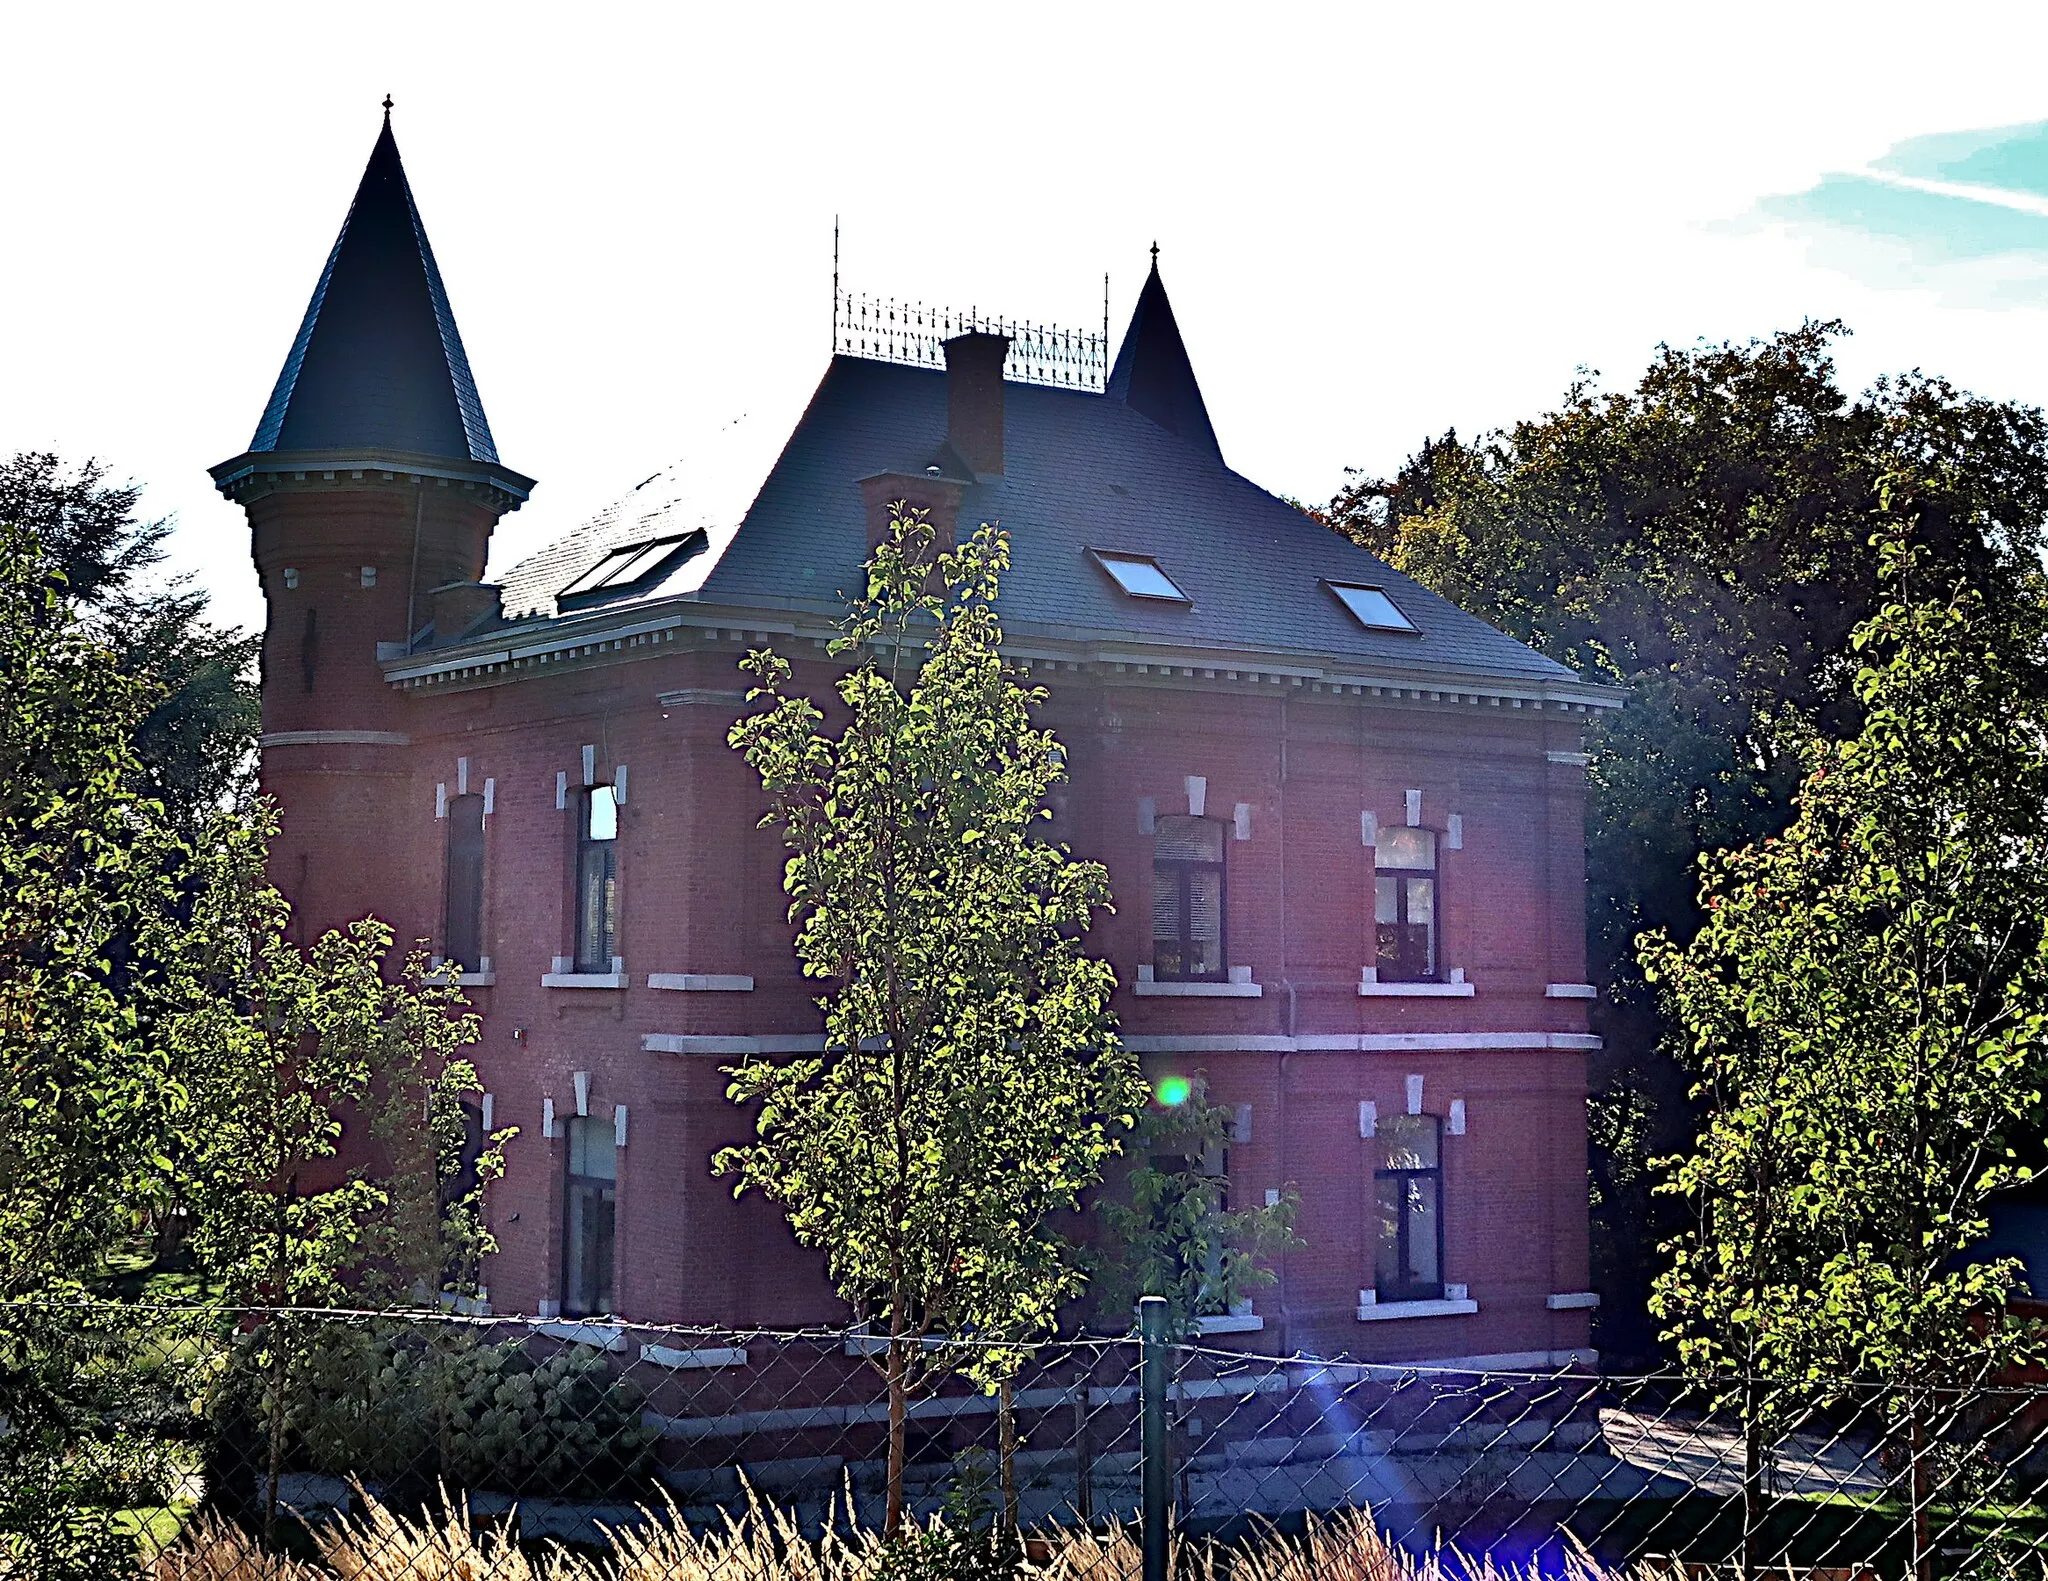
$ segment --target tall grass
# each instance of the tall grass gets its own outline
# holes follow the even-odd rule
[[[266,1553],[238,1530],[208,1517],[192,1524],[178,1544],[153,1561],[148,1581],[875,1581],[890,1573],[882,1538],[868,1529],[806,1537],[788,1514],[753,1498],[745,1510],[702,1532],[689,1529],[672,1506],[649,1512],[645,1524],[612,1534],[610,1552],[595,1557],[554,1546],[523,1550],[495,1523],[474,1523],[461,1505],[437,1517],[407,1520],[359,1492],[359,1513],[315,1531],[318,1559],[297,1560]],[[1566,1557],[1563,1573],[1450,1553],[1413,1555],[1388,1540],[1365,1510],[1312,1518],[1299,1536],[1270,1530],[1252,1539],[1225,1544],[1197,1540],[1175,1543],[1171,1568],[1176,1581],[1619,1581],[1582,1554]],[[1052,1531],[1033,1543],[1022,1581],[1139,1581],[1142,1565],[1135,1533],[1114,1523],[1104,1531]]]

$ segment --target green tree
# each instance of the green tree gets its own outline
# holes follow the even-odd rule
[[[1209,1101],[1204,1078],[1187,1082],[1169,1076],[1160,1085],[1172,1089],[1142,1113],[1126,1183],[1127,1198],[1104,1195],[1095,1204],[1102,1231],[1093,1250],[1102,1315],[1110,1323],[1127,1327],[1138,1298],[1153,1294],[1167,1299],[1170,1330],[1186,1337],[1199,1333],[1201,1317],[1225,1316],[1257,1290],[1275,1282],[1266,1259],[1305,1244],[1292,1232],[1300,1197],[1290,1184],[1275,1204],[1229,1208],[1230,1181],[1223,1167],[1236,1118],[1230,1108]]]
[[[1664,1185],[1694,1216],[1656,1281],[1653,1306],[1690,1369],[1742,1378],[1748,1433],[1748,1561],[1753,1567],[1768,1439],[1789,1412],[1828,1403],[1830,1379],[1863,1379],[1888,1386],[1909,1438],[1916,1555],[1928,1560],[1934,1478],[1926,1451],[1935,1400],[2040,1349],[2039,1340],[2000,1310],[2020,1271],[2014,1259],[1972,1260],[1993,1194],[2032,1175],[2019,1150],[2037,1105],[2048,1039],[2048,847],[2040,816],[2048,800],[2047,712],[2031,686],[2048,634],[2048,594],[2035,577],[2024,616],[1935,571],[1929,551],[1894,530],[1881,543],[1882,605],[1855,635],[1863,726],[1849,741],[1810,743],[1792,822],[1783,834],[1704,861],[1700,892],[1706,920],[1688,942],[1646,934],[1642,960],[1681,1034],[1707,1116],[1697,1144]]]
[[[756,1107],[757,1140],[720,1153],[715,1167],[781,1204],[802,1244],[825,1248],[830,1276],[860,1317],[888,1333],[883,1355],[889,1400],[887,1533],[902,1528],[906,1398],[937,1369],[960,1364],[986,1386],[997,1386],[1081,1284],[1073,1256],[1048,1221],[1096,1181],[1144,1096],[1137,1069],[1110,1029],[1111,968],[1083,953],[1081,935],[1109,898],[1105,871],[1041,836],[1046,794],[1063,776],[1061,749],[1030,717],[1044,694],[1018,686],[1003,664],[995,605],[1008,542],[991,527],[934,561],[930,525],[899,514],[832,651],[862,658],[836,685],[844,723],[834,732],[817,704],[795,692],[788,662],[764,650],[746,659],[762,707],[735,725],[731,739],[759,775],[790,853],[785,875],[804,973],[825,983],[826,1056],[747,1063],[732,1069],[731,1099]],[[974,1336],[985,1342],[965,1352],[921,1346],[924,1335]]]
[[[1659,1052],[1665,1025],[1635,963],[1634,937],[1652,927],[1683,941],[1700,922],[1693,875],[1699,853],[1748,844],[1785,827],[1811,734],[1853,735],[1861,719],[1852,636],[1883,602],[1875,549],[1884,479],[1903,468],[1927,478],[1916,500],[1919,542],[1946,574],[1977,591],[1988,622],[2025,607],[2030,570],[2048,535],[2048,428],[2036,408],[1977,399],[1920,373],[1880,381],[1854,400],[1839,388],[1830,349],[1842,326],[1814,322],[1755,343],[1661,350],[1631,390],[1602,390],[1590,374],[1571,385],[1558,409],[1471,442],[1453,432],[1427,444],[1391,479],[1357,478],[1319,515],[1404,571],[1555,659],[1631,689],[1627,707],[1601,718],[1590,733],[1589,970],[1606,991],[1594,1019],[1608,1046],[1595,1063],[1596,1271],[1608,1298],[1600,1311],[1603,1350],[1639,1353],[1653,1337],[1641,1324],[1655,1244],[1678,1226],[1647,1186],[1646,1157],[1679,1148],[1692,1127],[1684,1073]]]
[[[454,982],[430,979],[426,955],[416,948],[391,972],[392,932],[372,918],[329,932],[303,950],[285,936],[289,912],[274,890],[261,889],[223,897],[219,912],[194,919],[202,935],[219,941],[212,995],[188,1008],[175,1029],[181,1045],[204,1053],[194,1060],[193,1099],[209,1122],[191,1157],[195,1254],[236,1303],[263,1308],[408,1305],[473,1292],[480,1258],[494,1248],[481,1212],[484,1191],[502,1171],[503,1130],[475,1150],[463,1101],[482,1086],[463,1050],[477,1040],[478,1023]],[[244,1361],[264,1377],[261,1406],[267,1422],[266,1518],[273,1520],[287,1434],[288,1403],[319,1338],[319,1322],[274,1311],[252,1337]]]
[[[43,552],[20,527],[0,522],[0,779],[0,1300],[79,1285],[133,1228],[137,1205],[159,1199],[191,1117],[188,1073],[166,1021],[206,990],[193,915],[260,854],[244,830],[223,824],[203,846],[185,840],[138,770],[134,733],[157,695],[149,681],[125,672],[93,631],[78,622]]]
[[[139,487],[108,482],[105,467],[93,460],[68,470],[55,455],[25,451],[0,462],[0,523],[13,528],[54,579],[60,597],[44,611],[44,619],[75,621],[113,656],[117,670],[154,688],[148,707],[129,723],[140,784],[163,804],[175,828],[196,839],[211,814],[252,789],[260,704],[253,673],[261,638],[210,621],[207,595],[182,578],[165,583],[150,575],[161,565],[171,523],[138,518]]]

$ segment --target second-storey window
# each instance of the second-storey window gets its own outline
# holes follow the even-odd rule
[[[564,1258],[561,1309],[563,1316],[580,1317],[607,1315],[614,1307],[613,1280],[617,1167],[614,1121],[592,1117],[571,1117],[567,1122],[567,1166],[564,1227]]]
[[[617,950],[617,843],[618,811],[614,788],[601,784],[585,791],[576,847],[575,934],[575,970],[581,973],[610,973]]]
[[[447,813],[446,879],[443,936],[445,957],[471,973],[481,970],[481,926],[484,880],[484,827],[483,798],[478,795],[458,795],[448,802]]]
[[[1375,1265],[1376,1298],[1384,1302],[1442,1299],[1444,1291],[1442,1270],[1443,1214],[1439,1117],[1427,1115],[1401,1115],[1379,1120],[1377,1130],[1380,1158],[1374,1177],[1377,1241]]]
[[[1376,845],[1375,910],[1377,971],[1381,981],[1431,981],[1439,975],[1437,835],[1428,829],[1397,827],[1380,830]]]
[[[1156,980],[1222,980],[1226,975],[1224,948],[1225,887],[1224,826],[1219,820],[1184,816],[1161,816],[1155,822],[1153,894],[1153,969]]]

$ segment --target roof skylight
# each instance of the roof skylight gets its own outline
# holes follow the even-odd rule
[[[674,561],[704,548],[709,540],[707,534],[701,530],[640,541],[615,547],[558,593],[557,600],[564,600],[623,589],[645,580]]]
[[[1088,552],[1128,596],[1141,599],[1191,604],[1191,598],[1163,571],[1152,556],[1092,549]]]
[[[1415,634],[1418,630],[1382,588],[1370,585],[1346,583],[1326,580],[1324,584],[1357,620],[1368,629],[1401,632]]]

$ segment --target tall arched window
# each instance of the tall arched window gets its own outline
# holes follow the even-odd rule
[[[443,940],[445,957],[470,974],[481,970],[481,920],[484,880],[484,825],[483,798],[478,795],[460,795],[450,799],[447,809],[447,842]]]
[[[613,1279],[617,1177],[617,1156],[614,1120],[592,1116],[568,1119],[561,1313],[569,1318],[610,1314],[614,1306]]]
[[[1376,1133],[1380,1157],[1374,1175],[1377,1241],[1375,1264],[1375,1293],[1380,1302],[1443,1299],[1443,1212],[1440,1138],[1442,1120],[1432,1115],[1401,1115],[1379,1120]]]
[[[1153,882],[1153,973],[1157,980],[1225,980],[1224,925],[1226,906],[1223,824],[1218,820],[1185,816],[1163,816],[1156,819]]]
[[[1439,976],[1437,837],[1432,830],[1398,826],[1382,829],[1377,836],[1374,908],[1376,931],[1376,964],[1380,981],[1433,981]]]
[[[611,785],[597,785],[585,791],[576,849],[575,970],[579,973],[610,974],[617,950],[617,845],[618,811],[615,791]]]

